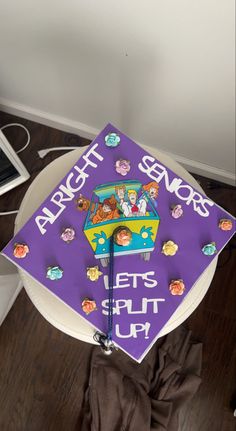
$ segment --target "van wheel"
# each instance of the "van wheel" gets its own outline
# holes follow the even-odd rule
[[[150,259],[151,253],[149,252],[143,252],[145,253],[141,253],[141,258],[145,261],[149,261]]]
[[[100,260],[102,267],[107,267],[109,263],[109,257],[105,258],[101,258]]]

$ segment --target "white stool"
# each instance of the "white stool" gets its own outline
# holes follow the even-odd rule
[[[18,273],[16,266],[7,260],[4,256],[0,255],[0,325],[1,325],[6,316],[23,286],[22,282]]]
[[[58,298],[22,270],[19,272],[25,288],[31,300],[42,315],[53,325],[64,332],[78,339],[91,343],[95,343],[93,339],[94,331],[91,325],[84,320],[81,316],[71,309]],[[72,167],[83,153],[86,148],[79,148],[58,158],[48,165],[36,178],[29,188],[22,202],[15,224],[15,232],[19,231],[20,229],[42,202]],[[205,295],[211,283],[217,264],[217,258],[215,258],[198,280],[184,299],[178,308],[160,332],[159,337],[169,333],[187,319],[200,303]],[[160,162],[168,167],[202,193],[204,193],[197,181],[181,166],[168,156],[155,149],[144,146],[143,148],[157,158]]]

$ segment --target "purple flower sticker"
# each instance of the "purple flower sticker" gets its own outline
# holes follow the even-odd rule
[[[125,177],[130,170],[130,162],[129,160],[121,159],[119,160],[116,161],[115,169],[116,167],[116,172]]]
[[[69,243],[74,240],[75,236],[75,230],[72,228],[65,228],[62,233],[61,236],[61,238],[64,242]]]
[[[183,210],[181,205],[179,204],[174,206],[173,206],[171,210],[171,214],[173,218],[177,219],[181,217],[183,214]]]

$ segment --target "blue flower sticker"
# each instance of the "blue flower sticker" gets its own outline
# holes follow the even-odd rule
[[[58,266],[51,267],[51,266],[47,268],[47,272],[46,277],[53,281],[54,280],[58,280],[62,278],[63,274],[63,270]]]
[[[120,142],[120,138],[117,134],[112,132],[107,135],[106,134],[105,141],[106,146],[114,148],[118,146]]]
[[[206,244],[202,249],[202,251],[205,255],[210,256],[211,256],[218,252],[217,251],[215,242],[211,242],[213,243]]]

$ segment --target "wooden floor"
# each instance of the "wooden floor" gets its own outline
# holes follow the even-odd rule
[[[72,431],[81,429],[77,420],[86,384],[92,346],[69,337],[52,326],[42,317],[29,300],[23,289],[0,329],[0,431]],[[202,385],[187,410],[183,409],[181,431],[236,431],[236,421],[230,407],[231,399],[236,389],[236,277],[235,273],[236,255],[236,242],[234,237],[220,256],[217,269],[211,286],[203,301],[187,322],[194,335],[204,343]],[[40,171],[51,161],[63,152],[51,153],[42,160],[37,155],[37,150],[54,146],[87,145],[87,140],[0,112],[0,127],[6,123],[19,121],[27,127],[31,134],[31,145],[20,155],[23,162],[31,174],[30,180],[16,189],[0,197],[0,212],[17,209],[29,185]],[[236,200],[235,189],[229,186],[211,181],[201,177],[197,177],[208,196],[231,213],[236,214]],[[15,216],[0,217],[0,250],[4,247],[13,234]],[[24,131],[9,130],[4,132],[16,150],[22,147],[25,141]]]

